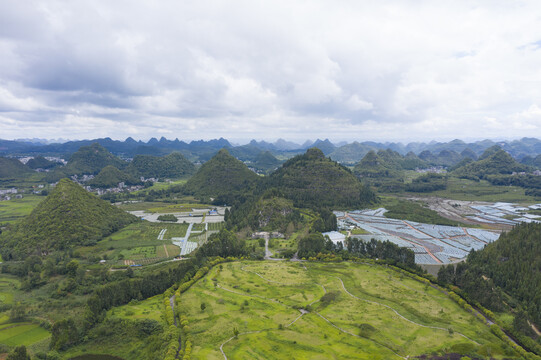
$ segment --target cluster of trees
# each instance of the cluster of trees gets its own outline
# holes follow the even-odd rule
[[[435,191],[440,190],[445,190],[447,186],[447,177],[443,175],[439,174],[432,173],[428,173],[412,180],[413,181],[405,186],[405,190],[409,192],[418,192],[422,193]]]
[[[490,175],[486,177],[487,181],[494,185],[507,186],[517,186],[526,189],[527,195],[537,196],[541,196],[541,176],[537,176],[532,174],[517,174],[513,175]]]
[[[415,263],[415,257],[414,252],[410,249],[404,248],[388,241],[380,241],[372,239],[368,242],[363,241],[356,238],[347,238],[344,245],[341,241],[335,245],[330,239],[326,238],[320,233],[313,233],[301,238],[298,244],[298,256],[306,258],[314,257],[321,253],[324,254],[338,254],[345,258],[355,257],[385,260],[392,264],[396,264],[402,267],[419,270]]]
[[[222,229],[218,234],[213,234],[209,237],[208,241],[198,248],[195,256],[200,259],[218,256],[226,258],[227,257],[240,257],[248,254],[245,240],[239,238],[232,232],[226,229]]]
[[[158,216],[157,220],[161,221],[170,222],[177,222],[178,220],[178,219],[175,215],[171,214],[164,214]]]
[[[416,268],[414,252],[410,249],[401,247],[388,241],[384,241],[384,242],[373,239],[367,242],[354,238],[349,238],[346,242],[346,247],[349,253],[362,257],[367,257],[373,259],[382,259],[397,263],[410,268]]]

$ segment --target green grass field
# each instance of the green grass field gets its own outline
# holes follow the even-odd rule
[[[162,312],[163,304],[163,296],[158,295],[151,298],[147,299],[143,301],[132,301],[128,304],[114,308],[108,311],[108,316],[130,319],[151,319],[159,321],[163,321],[162,317],[163,311]]]
[[[170,204],[163,206],[154,207],[147,210],[147,212],[156,213],[161,213],[182,212],[190,212],[194,209],[202,209],[213,208],[213,205],[198,204],[188,203],[182,204]]]
[[[9,201],[0,201],[0,223],[11,223],[16,221],[30,214],[30,213],[41,201],[45,199],[46,196],[30,195],[22,194],[25,196],[21,199],[13,199]]]
[[[14,323],[10,322],[9,317],[10,311],[8,307],[6,311],[0,312],[0,344],[4,344],[12,347],[22,345],[28,346],[42,341],[50,336],[49,332],[35,323],[26,322]],[[19,290],[20,282],[16,277],[6,274],[1,274],[0,279],[0,305],[10,305],[21,300],[26,294]]]
[[[15,291],[19,288],[20,284],[19,280],[15,276],[4,274],[0,277],[0,305],[5,304],[13,304],[14,295]]]
[[[221,344],[228,358],[237,359],[265,358],[316,359],[340,358],[349,359],[396,359],[425,354],[459,352],[465,354],[486,356],[490,353],[493,358],[517,358],[513,351],[491,333],[488,327],[439,291],[385,267],[345,263],[305,263],[264,261],[228,263],[214,267],[207,276],[199,281],[180,297],[179,311],[188,317],[193,344],[193,359],[223,359],[220,349]],[[310,311],[302,315],[298,308]],[[238,338],[233,337],[235,329],[239,332]],[[207,306],[201,311],[202,301]]]
[[[163,245],[167,245],[167,249],[178,253],[177,247],[171,244],[171,237],[184,237],[188,228],[188,224],[163,223],[152,223],[145,221],[132,224],[104,239],[93,246],[77,248],[79,252],[82,256],[97,255],[107,255],[107,259],[117,259],[121,253],[123,259],[139,260],[139,259],[160,257],[166,254]],[[157,239],[162,229],[167,229],[162,240]]]
[[[37,324],[29,323],[12,323],[1,329],[0,330],[0,343],[5,344],[9,346],[16,346],[23,345],[27,346],[33,344],[42,340],[50,336],[49,332],[41,327]]]
[[[436,196],[450,199],[476,201],[501,202],[526,203],[532,203],[539,202],[539,199],[525,195],[525,189],[514,186],[496,186],[491,184],[484,180],[477,182],[471,180],[449,177],[447,189],[434,192],[419,194],[425,196]]]

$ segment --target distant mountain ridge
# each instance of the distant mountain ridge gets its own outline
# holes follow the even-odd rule
[[[432,159],[431,163],[443,166],[452,166],[465,157],[469,157],[473,160],[489,148],[496,145],[518,160],[527,157],[533,158],[541,153],[541,140],[534,138],[525,138],[507,141],[482,140],[468,143],[458,139],[447,142],[414,142],[406,144],[392,142],[354,141],[347,143],[334,143],[327,139],[323,140],[310,141],[300,144],[282,139],[272,142],[252,140],[246,145],[234,146],[227,140],[223,138],[208,140],[196,140],[188,142],[177,139],[169,140],[164,137],[158,138],[152,138],[146,142],[129,137],[124,141],[102,138],[90,140],[72,141],[61,143],[46,144],[26,141],[0,140],[0,155],[50,155],[68,157],[81,147],[97,143],[115,155],[124,158],[131,158],[139,154],[161,156],[174,152],[181,152],[189,161],[208,161],[219,149],[226,148],[236,157],[244,161],[253,161],[260,152],[268,151],[281,160],[286,159],[305,152],[309,147],[319,147],[325,155],[338,162],[349,165],[353,165],[359,162],[370,150],[376,151],[389,149],[404,155],[411,152],[418,156]]]

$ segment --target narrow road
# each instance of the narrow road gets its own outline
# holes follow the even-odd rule
[[[166,257],[169,257],[168,251],[166,245],[164,244],[163,246],[165,251]]]
[[[273,253],[269,251],[268,245],[269,243],[269,237],[270,237],[268,232],[265,232],[264,238],[265,240],[265,259],[268,260],[272,258]]]

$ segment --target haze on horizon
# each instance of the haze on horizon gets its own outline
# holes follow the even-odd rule
[[[541,29],[541,4],[537,1],[458,1],[447,3],[424,1],[385,1],[381,2],[323,1],[304,2],[200,1],[196,3],[128,1],[5,1],[0,2],[0,138],[89,139],[108,136],[114,139],[162,137],[184,140],[226,138],[235,141],[284,139],[297,142],[328,138],[332,141],[402,141],[507,139],[541,136],[541,34],[527,29]]]

